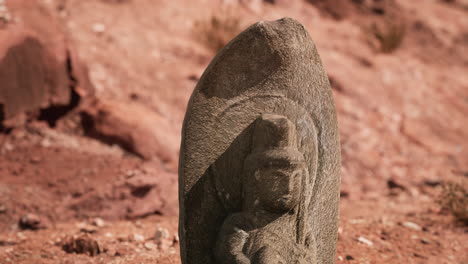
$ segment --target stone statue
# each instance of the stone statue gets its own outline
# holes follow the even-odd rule
[[[180,234],[182,263],[187,264],[307,264],[334,264],[338,222],[340,157],[339,142],[335,110],[329,82],[313,43],[303,26],[293,19],[286,18],[271,22],[260,22],[250,27],[229,43],[214,59],[208,67],[191,97],[184,122],[179,167]]]
[[[315,245],[313,236],[307,222],[307,215],[304,206],[304,199],[310,188],[311,182],[303,154],[297,149],[296,131],[293,124],[284,116],[265,114],[257,119],[254,128],[252,143],[252,152],[245,161],[244,166],[243,181],[245,185],[243,199],[242,211],[229,215],[224,222],[218,235],[215,252],[218,263],[237,263],[241,264],[254,263],[281,263],[285,264],[296,263],[310,264],[315,263]]]

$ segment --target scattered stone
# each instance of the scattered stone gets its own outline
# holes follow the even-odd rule
[[[130,240],[129,236],[121,235],[117,237],[117,241],[119,242],[123,242],[130,241]]]
[[[41,159],[39,156],[35,156],[31,157],[30,161],[32,164],[36,164],[40,163]]]
[[[366,223],[366,220],[364,219],[351,219],[350,218],[349,223],[354,225],[355,224],[361,224]]]
[[[145,241],[144,246],[147,250],[153,250],[157,248],[157,245],[155,243],[151,242],[146,242]]]
[[[175,238],[171,239],[170,240],[170,235],[168,230],[164,228],[159,227],[156,232],[154,238],[157,244],[159,249],[163,251],[167,251],[175,242]]]
[[[341,235],[343,233],[343,229],[344,228],[340,227],[338,229],[338,234]]]
[[[441,181],[437,180],[425,180],[424,179],[423,184],[430,187],[436,187],[441,185],[442,183]]]
[[[13,246],[18,244],[18,242],[10,240],[4,240],[0,239],[0,246]]]
[[[105,225],[105,223],[103,219],[99,218],[94,218],[91,222],[91,224],[97,227],[104,227]]]
[[[135,221],[134,224],[135,226],[139,228],[143,228],[143,224],[139,221]]]
[[[24,230],[37,230],[43,228],[44,228],[44,226],[40,217],[34,214],[29,213],[27,214],[22,216],[19,221],[19,227]]]
[[[346,260],[354,260],[354,257],[350,256],[352,255],[347,255],[346,258]]]
[[[5,214],[7,211],[7,209],[5,205],[0,205],[0,214]]]
[[[132,196],[139,198],[143,198],[156,186],[153,184],[140,184],[142,185],[135,186],[131,186],[131,192]]]
[[[198,81],[199,79],[199,77],[197,75],[193,74],[192,74],[188,76],[188,79],[192,81]]]
[[[348,198],[349,196],[349,192],[344,190],[341,190],[340,193],[340,197],[343,198]]]
[[[141,242],[145,240],[145,237],[143,235],[139,234],[134,234],[128,239],[132,240],[130,241]]]
[[[426,259],[428,258],[422,255],[417,253],[413,253],[413,256],[419,258]]]
[[[3,147],[5,151],[11,151],[15,149],[14,145],[8,142],[7,142],[3,144]]]
[[[98,231],[98,230],[96,226],[90,225],[85,223],[81,223],[77,226],[79,226],[80,232],[87,233],[91,234],[99,232]]]
[[[395,189],[406,190],[406,187],[401,184],[397,182],[393,179],[389,179],[387,182],[387,185],[389,189]]]
[[[94,23],[92,26],[93,33],[94,32],[98,34],[101,34],[105,32],[106,30],[106,25],[102,23]]]
[[[387,240],[390,236],[390,233],[384,230],[382,230],[381,233],[381,237],[379,237],[383,240]]]
[[[1,1],[0,2],[0,27],[4,26],[4,25],[12,20],[11,14],[10,13],[8,9],[3,0]]]
[[[358,242],[365,244],[369,246],[373,246],[373,242],[368,239],[364,237],[361,236],[357,238]]]
[[[330,84],[314,44],[304,26],[289,17],[275,21],[264,21],[254,24],[236,37],[216,56],[200,79],[188,105],[183,127],[179,169],[180,211],[180,239],[182,263],[202,264],[225,263],[270,263],[333,263],[335,258],[338,224],[338,215],[340,167],[340,148],[335,108]],[[272,221],[271,215],[277,216],[278,221]]]
[[[45,148],[47,148],[51,146],[52,145],[52,141],[50,139],[46,138],[44,139],[40,142],[40,145]]]
[[[138,171],[132,170],[128,170],[125,175],[126,178],[131,178],[136,175],[136,172]]]
[[[18,240],[23,241],[27,240],[28,238],[24,233],[20,232],[19,231],[16,235],[18,239]]]
[[[154,238],[155,241],[160,241],[164,239],[168,239],[169,237],[169,231],[167,229],[159,227],[156,232]]]
[[[134,250],[131,245],[125,244],[119,244],[111,246],[107,253],[108,254],[112,256],[122,256],[134,254]]]
[[[129,94],[129,98],[132,100],[138,100],[140,99],[140,95],[136,93],[133,93],[133,92]]]
[[[67,253],[86,254],[90,256],[95,256],[101,253],[101,251],[98,242],[92,238],[87,235],[81,235],[83,236],[75,237],[67,237],[64,241],[62,245],[62,249]]]
[[[430,244],[430,240],[426,238],[421,238],[421,240],[420,240],[422,244]]]
[[[173,240],[163,240],[158,243],[158,248],[162,251],[166,251],[170,249],[173,245]]]
[[[418,231],[422,231],[422,227],[421,227],[417,224],[412,222],[406,221],[407,222],[403,222],[402,224],[404,227]]]

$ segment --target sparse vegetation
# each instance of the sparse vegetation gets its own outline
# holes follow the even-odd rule
[[[468,225],[468,190],[465,185],[458,183],[452,182],[444,184],[441,195],[438,200],[438,202],[443,210],[449,212],[454,216],[457,221],[461,222],[466,225]]]
[[[387,19],[381,24],[373,24],[370,30],[372,37],[376,40],[377,44],[377,49],[381,52],[386,53],[390,53],[394,51],[401,46],[405,36],[406,32],[406,23],[402,22],[403,21],[398,22],[394,22]]]
[[[233,38],[242,31],[241,19],[239,14],[239,10],[233,9],[219,9],[207,20],[203,21],[199,21],[195,23],[194,27],[194,31],[197,39],[209,48],[215,52],[217,52],[222,48]]]

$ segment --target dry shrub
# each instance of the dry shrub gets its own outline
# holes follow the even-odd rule
[[[461,222],[466,225],[468,225],[468,189],[463,185],[458,183],[452,182],[444,184],[441,194],[438,200],[439,205],[441,206],[442,210],[450,212],[454,216],[457,221]]]
[[[208,20],[198,21],[194,24],[194,33],[196,34],[196,38],[202,43],[215,52],[217,52],[242,31],[241,18],[239,14],[239,10],[231,8],[224,8],[215,11]]]
[[[374,39],[377,47],[376,48],[381,52],[386,53],[390,53],[394,51],[400,47],[403,42],[406,32],[406,23],[401,21],[399,22],[394,22],[388,19],[386,19],[383,23],[377,24],[372,24],[370,31],[371,35]]]

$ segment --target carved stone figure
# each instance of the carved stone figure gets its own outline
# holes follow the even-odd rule
[[[303,154],[297,149],[296,131],[293,124],[284,116],[265,114],[258,118],[255,123],[252,139],[252,151],[246,159],[244,165],[243,181],[244,185],[242,211],[229,215],[224,222],[218,235],[218,240],[216,244],[216,258],[218,263],[237,263],[241,264],[254,263],[310,263],[315,263],[315,246],[314,239],[307,221],[307,212],[305,214],[304,199],[313,181],[310,181],[308,171]]]
[[[329,82],[313,43],[303,26],[293,19],[287,18],[271,22],[260,22],[250,27],[229,43],[213,60],[200,80],[190,100],[183,127],[179,166],[179,191],[180,213],[179,229],[182,263],[187,264],[264,264],[325,264],[334,263],[337,234],[338,214],[340,158],[339,142],[335,110]]]

